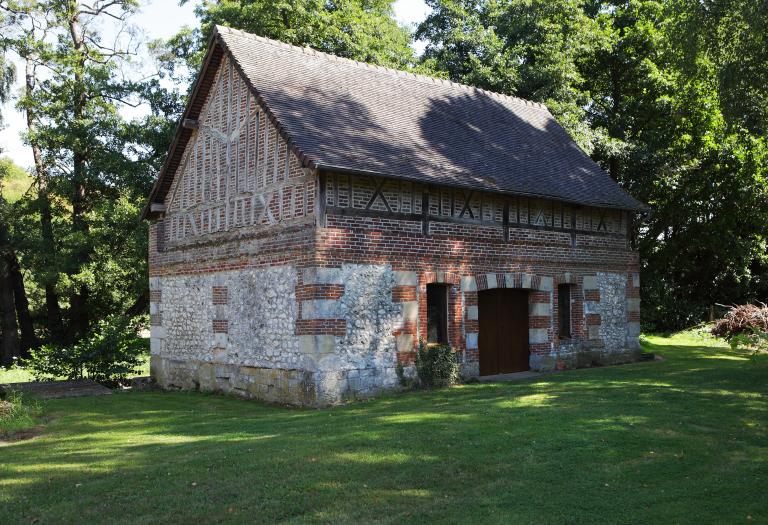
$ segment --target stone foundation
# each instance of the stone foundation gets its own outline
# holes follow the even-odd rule
[[[194,360],[182,360],[153,355],[151,359],[151,374],[161,388],[171,390],[176,389],[220,393],[258,399],[272,403],[300,406],[322,407],[374,396],[382,391],[396,386],[397,380],[395,369],[355,369],[332,372],[314,372],[295,369],[267,368]]]

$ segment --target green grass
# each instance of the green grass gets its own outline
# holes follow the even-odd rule
[[[36,399],[31,399],[14,390],[10,392],[5,393],[0,401],[0,438],[5,438],[15,435],[20,431],[26,430],[38,423],[38,419],[42,410],[40,402]]]
[[[35,379],[31,371],[22,367],[18,367],[6,368],[0,367],[0,384],[4,384],[13,383],[34,381]],[[133,376],[148,376],[150,373],[150,364],[149,355],[142,357],[141,365]]]
[[[29,190],[35,180],[22,168],[13,163],[11,159],[7,157],[0,157],[0,189],[4,198],[9,202],[12,203],[18,200]]]
[[[451,389],[410,393],[321,411],[278,408],[233,398],[185,393],[134,393],[48,402],[46,415],[52,419],[41,437],[0,447],[0,523],[204,523],[227,522],[531,523],[572,524],[615,523],[767,523],[768,482],[768,359],[751,359],[705,339],[683,335],[670,338],[647,337],[645,347],[664,356],[666,361],[564,372],[515,383],[468,385]]]
[[[0,367],[0,384],[24,382],[34,381],[34,377],[30,371],[20,367],[6,368]]]

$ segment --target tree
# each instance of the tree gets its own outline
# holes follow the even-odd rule
[[[768,250],[765,226],[768,222],[767,153],[768,61],[766,57],[766,3],[744,0],[676,1],[663,3],[655,1],[489,0],[430,0],[433,11],[416,33],[429,41],[424,58],[456,80],[546,103],[561,123],[610,175],[653,209],[640,228],[644,320],[656,328],[678,328],[703,320],[708,307],[716,302],[741,302],[768,297]]]
[[[598,126],[590,126],[585,115],[590,99],[584,76],[583,62],[608,45],[607,36],[596,20],[586,13],[579,2],[571,0],[514,0],[498,1],[476,0],[426,0],[432,11],[416,31],[416,38],[427,40],[423,61],[439,72],[445,72],[452,80],[546,104],[561,123],[585,150],[592,151],[607,134]]]
[[[398,25],[393,17],[392,0],[347,0],[336,2],[317,0],[276,1],[268,0],[218,0],[202,2],[194,9],[201,23],[200,29],[185,28],[163,45],[158,53],[164,64],[166,73],[173,75],[182,70],[194,75],[199,67],[215,24],[223,25],[298,46],[309,46],[321,51],[356,60],[401,69],[415,65],[414,51],[410,48],[411,36],[408,30]],[[185,77],[179,80],[188,82],[193,78]]]
[[[19,235],[13,238],[20,253],[22,262],[45,292],[46,315],[44,325],[48,339],[58,344],[76,341],[88,335],[93,319],[116,313],[142,310],[141,292],[146,286],[146,226],[138,219],[141,206],[169,144],[173,121],[166,117],[180,113],[179,98],[161,89],[157,77],[135,81],[126,78],[122,70],[140,45],[128,21],[138,2],[103,0],[85,3],[68,0],[0,2],[5,18],[1,41],[26,61],[25,90],[18,105],[27,116],[27,139],[35,160],[36,190],[19,204]],[[150,108],[148,116],[128,121],[122,116],[119,109],[144,103]],[[99,29],[112,24],[116,38],[108,43]]]
[[[9,244],[8,233],[8,224],[9,212],[7,202],[3,195],[3,180],[8,175],[0,170],[0,366],[7,366],[11,364],[14,357],[19,356],[19,344],[18,327],[14,299],[14,288],[8,261],[12,251]]]
[[[8,58],[8,48],[0,39],[0,106],[6,103],[8,100],[12,84],[15,78],[15,69],[12,63]],[[0,26],[2,26],[4,19],[4,14],[0,10]],[[2,114],[0,111],[0,126],[3,122]],[[2,153],[2,149],[0,149],[0,153]]]

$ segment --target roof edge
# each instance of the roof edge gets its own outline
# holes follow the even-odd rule
[[[319,162],[305,153],[293,138],[288,130],[275,116],[264,97],[254,85],[235,55],[227,45],[222,33],[228,33],[247,36],[278,47],[297,50],[309,55],[324,57],[331,61],[351,63],[358,67],[383,71],[402,77],[416,78],[421,81],[452,86],[477,93],[482,93],[492,97],[539,109],[551,115],[546,105],[450,81],[365,63],[329,54],[306,47],[301,47],[262,37],[217,24],[209,40],[207,51],[190,92],[185,109],[177,122],[168,154],[153,185],[147,202],[141,212],[141,220],[157,217],[161,213],[151,211],[152,203],[163,203],[181,164],[181,157],[192,134],[191,130],[184,129],[183,124],[185,119],[195,119],[192,109],[199,97],[208,95],[211,86],[204,86],[203,82],[210,73],[211,63],[218,51],[225,53],[233,63],[254,97],[255,101],[268,117],[290,149],[297,157],[302,167],[327,171],[365,175],[404,180],[417,180],[402,175],[341,167]],[[543,198],[578,205],[622,210],[639,213],[646,213],[652,209],[619,188],[628,198],[637,203],[635,207],[612,204],[590,204],[560,197],[532,192],[515,192],[500,190],[484,190],[489,192],[504,195]],[[463,187],[461,185],[445,184],[445,186]],[[177,165],[170,171],[175,160]],[[424,183],[423,179],[416,182]]]
[[[143,209],[141,215],[142,221],[156,215],[151,210],[151,204],[164,201],[165,196],[164,194],[161,201],[157,200],[157,196],[167,175],[169,167],[176,151],[180,145],[184,129],[183,124],[184,120],[190,117],[193,101],[199,96],[202,82],[216,50],[216,44],[217,34],[215,31],[209,39],[206,54],[198,71],[183,112],[176,124],[173,138],[165,160],[154,183],[150,192],[148,200]]]

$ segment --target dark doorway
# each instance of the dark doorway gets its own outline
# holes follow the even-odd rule
[[[448,300],[449,286],[444,284],[427,284],[427,329],[428,343],[448,344]]]
[[[491,375],[529,370],[528,323],[528,294],[527,290],[503,289],[484,290],[478,294],[479,305],[479,339],[480,375]]]

